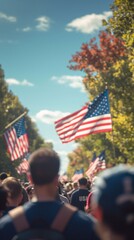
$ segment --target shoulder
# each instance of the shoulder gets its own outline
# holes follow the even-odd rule
[[[62,201],[66,203],[70,203],[69,202],[68,198],[62,195],[60,195],[61,202]]]
[[[1,218],[0,221],[0,239],[5,240],[10,240],[16,233],[16,232],[12,219],[9,214],[7,214]]]
[[[75,196],[79,194],[79,189],[78,189],[74,191],[73,191],[71,196]]]
[[[94,229],[95,223],[95,219],[89,216],[85,213],[82,211],[78,210],[73,214],[72,218],[71,218],[66,230],[68,230],[73,237],[72,239],[76,239],[87,240],[85,239],[99,240],[96,233]]]

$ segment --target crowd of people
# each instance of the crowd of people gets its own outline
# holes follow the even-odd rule
[[[51,229],[57,232],[61,232],[65,239],[90,240],[134,240],[134,168],[122,164],[103,171],[96,177],[92,183],[85,177],[80,178],[77,182],[62,182],[59,180],[60,160],[58,154],[53,150],[45,148],[41,148],[32,153],[29,159],[29,181],[24,183],[12,176],[8,176],[5,171],[0,174],[0,240],[12,240],[18,233],[22,233],[31,229]]]

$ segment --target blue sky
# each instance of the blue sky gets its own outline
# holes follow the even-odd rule
[[[9,86],[13,93],[18,96],[22,104],[29,109],[29,115],[36,123],[42,137],[47,141],[52,141],[54,145],[54,149],[58,152],[61,157],[61,173],[66,170],[68,163],[67,154],[73,150],[77,145],[73,142],[66,144],[61,143],[55,131],[54,121],[68,114],[80,109],[89,100],[83,88],[82,81],[83,74],[80,72],[72,71],[67,68],[72,55],[79,51],[82,43],[87,43],[93,37],[97,37],[99,32],[102,28],[101,23],[101,19],[106,19],[111,16],[110,7],[112,0],[25,0],[0,0],[0,62],[5,73],[5,78]]]

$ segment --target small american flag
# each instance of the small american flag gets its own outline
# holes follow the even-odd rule
[[[60,119],[55,122],[55,128],[62,142],[63,143],[67,143],[76,139],[81,138],[90,134],[94,134],[96,133],[112,131],[112,123],[109,105],[108,96],[108,91],[107,89],[102,93],[98,96],[98,97],[94,99],[94,101],[87,106],[85,106],[80,110],[73,113],[61,119]]]
[[[4,134],[4,137],[6,141],[7,145],[8,151],[11,157],[11,161],[13,161],[24,156],[28,151],[29,146],[28,139],[25,127],[25,120],[23,116],[21,119],[20,119],[16,122],[9,128],[8,128]]]
[[[27,159],[23,159],[19,166],[17,167],[16,168],[16,169],[19,175],[20,174],[21,176],[21,174],[26,173],[28,172],[29,168],[29,163]]]
[[[78,180],[84,176],[84,172],[83,168],[79,170],[77,170],[75,171],[73,176],[72,179],[73,182],[77,182]]]
[[[85,173],[88,177],[91,181],[92,180],[95,174],[96,173],[105,169],[106,169],[105,153],[105,151],[102,151],[100,155],[94,159],[93,157],[93,159],[89,166],[89,168]]]
[[[68,181],[68,177],[66,172],[63,173],[63,174],[59,176],[59,181],[63,182],[67,182]]]

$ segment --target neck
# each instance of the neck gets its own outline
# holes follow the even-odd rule
[[[34,186],[35,192],[35,197],[31,200],[34,201],[54,201],[56,196],[56,191],[57,191],[56,187],[50,184],[48,185],[38,186]]]
[[[82,189],[86,189],[88,188],[84,185],[80,185],[79,188]]]

